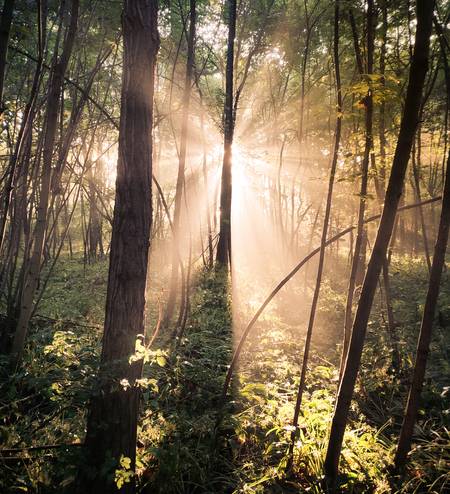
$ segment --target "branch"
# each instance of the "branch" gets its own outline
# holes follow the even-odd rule
[[[225,400],[233,373],[240,356],[244,344],[248,335],[265,309],[277,294],[294,276],[300,269],[320,251],[320,246],[312,251],[297,264],[277,285],[267,297],[248,324],[242,335],[234,354],[227,373],[223,387],[221,403],[224,404]],[[439,196],[424,201],[408,205],[398,208],[398,212],[404,211],[432,203],[439,201],[443,197]],[[328,246],[358,227],[354,225],[339,232],[325,242],[325,246]],[[365,219],[364,224],[375,221],[381,217],[381,213]],[[220,423],[222,414],[220,414],[216,424],[216,428]]]

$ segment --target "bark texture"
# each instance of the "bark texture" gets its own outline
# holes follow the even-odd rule
[[[157,0],[125,0],[122,18],[124,47],[120,129],[116,191],[103,341],[99,389],[91,404],[86,437],[87,458],[89,462],[89,471],[85,470],[79,475],[79,493],[106,493],[118,492],[114,479],[114,472],[121,455],[131,459],[131,469],[135,464],[139,392],[134,383],[142,374],[142,359],[131,364],[128,359],[135,351],[136,340],[145,330],[145,311],[148,256],[152,218],[152,133],[154,76],[159,40],[157,28]],[[134,481],[124,485],[121,492],[134,492]],[[122,379],[127,379],[129,386],[119,384]],[[113,466],[105,472],[108,462]]]

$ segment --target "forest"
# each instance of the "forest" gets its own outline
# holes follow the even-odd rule
[[[450,487],[450,258],[447,251],[450,223],[450,2],[439,0],[2,0],[0,23],[0,493],[73,494],[449,493]]]

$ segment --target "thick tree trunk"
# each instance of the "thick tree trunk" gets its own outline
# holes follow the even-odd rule
[[[157,27],[157,0],[125,0],[122,19],[124,45],[122,94],[116,191],[103,341],[101,361],[100,391],[92,400],[88,421],[86,439],[87,456],[90,468],[95,468],[95,478],[89,478],[82,470],[78,480],[78,493],[107,493],[119,492],[114,482],[114,470],[118,465],[121,455],[130,459],[132,470],[135,465],[139,391],[135,383],[142,373],[142,360],[129,364],[129,357],[134,354],[137,337],[145,332],[145,311],[148,256],[152,219],[151,183],[152,179],[152,133],[154,78],[156,59],[159,43]],[[134,492],[134,480],[122,487],[121,492]],[[106,464],[112,460],[112,470],[105,473]],[[130,386],[125,388],[119,382],[124,378]]]
[[[48,207],[49,203],[53,155],[56,135],[57,131],[58,111],[65,74],[71,54],[76,34],[78,18],[79,0],[72,0],[71,7],[70,23],[65,38],[62,52],[59,58],[55,57],[50,78],[50,85],[47,99],[46,122],[43,150],[43,159],[40,194],[37,210],[37,218],[33,236],[34,240],[31,257],[27,265],[20,305],[20,311],[11,351],[11,363],[14,368],[20,363],[28,329],[29,322],[33,307],[33,300],[39,279],[42,255],[44,249]]]
[[[390,177],[386,193],[385,204],[375,242],[367,269],[353,325],[351,340],[343,374],[339,389],[336,407],[334,412],[324,468],[327,478],[334,482],[338,473],[339,459],[350,406],[359,369],[368,321],[379,277],[387,251],[404,182],[405,175],[417,126],[421,100],[425,77],[427,71],[432,18],[433,12],[433,3],[426,0],[417,0],[417,28],[404,111]]]
[[[233,101],[234,53],[234,44],[236,32],[236,0],[228,0],[229,18],[226,75],[226,89],[224,113],[224,151],[221,183],[220,206],[220,228],[216,259],[218,266],[228,266],[229,261],[231,264],[231,215],[232,193],[232,149],[234,129]]]

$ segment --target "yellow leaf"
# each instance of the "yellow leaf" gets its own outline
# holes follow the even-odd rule
[[[122,455],[120,459],[120,464],[124,469],[129,470],[131,467],[131,459]]]

